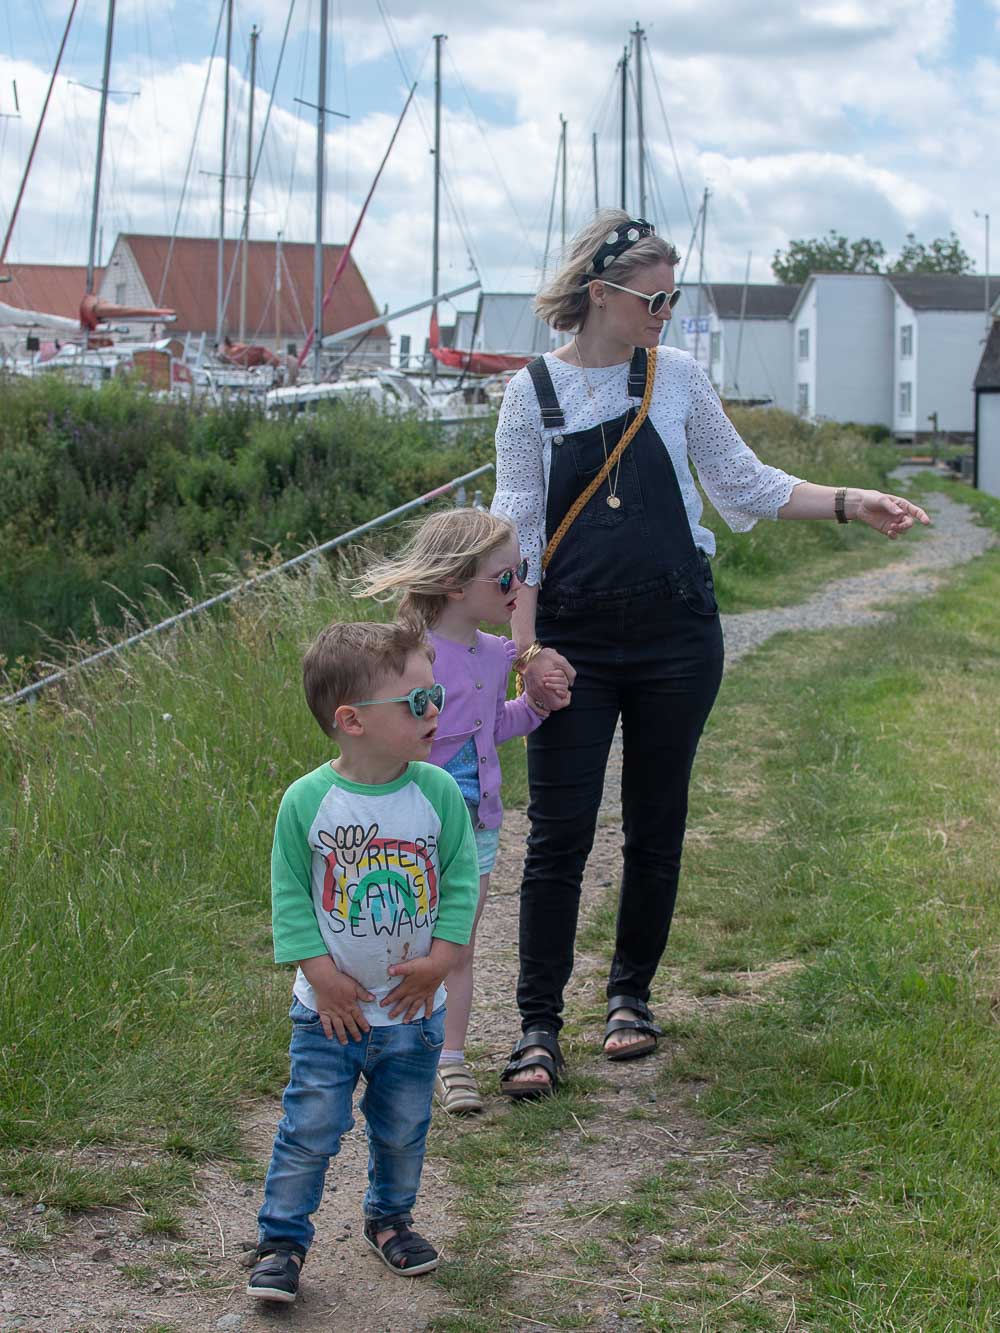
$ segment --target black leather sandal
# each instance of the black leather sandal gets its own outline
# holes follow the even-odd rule
[[[605,1058],[610,1061],[621,1061],[639,1058],[655,1051],[662,1029],[654,1022],[652,1014],[646,1002],[635,996],[617,995],[609,998],[607,1009],[608,1017],[604,1033]],[[614,1034],[622,1031],[632,1031],[642,1034],[647,1040],[633,1042],[615,1051],[607,1051],[606,1046],[608,1038]],[[633,1019],[611,1018],[612,1014],[621,1009],[633,1010],[639,1016]]]
[[[263,1300],[285,1303],[295,1302],[298,1289],[301,1265],[304,1260],[304,1251],[292,1244],[280,1243],[260,1245],[256,1252],[257,1259],[250,1276],[246,1290],[247,1294]],[[298,1256],[298,1264],[293,1256]]]
[[[408,1213],[394,1216],[364,1220],[363,1238],[389,1268],[400,1276],[416,1276],[436,1269],[440,1256],[427,1240],[411,1229],[412,1216]],[[377,1232],[391,1228],[395,1232],[379,1246]]]
[[[559,1076],[566,1066],[555,1034],[547,1030],[531,1030],[523,1035],[513,1047],[510,1058],[500,1076],[500,1085],[502,1094],[513,1100],[534,1100],[554,1094],[559,1085]],[[516,1075],[531,1068],[541,1068],[549,1078],[547,1083],[514,1080]],[[533,1047],[540,1047],[546,1054],[525,1055],[526,1051]]]

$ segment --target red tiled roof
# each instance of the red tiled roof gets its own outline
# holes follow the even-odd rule
[[[78,318],[80,304],[85,293],[87,267],[33,263],[25,264],[15,263],[6,266],[12,278],[11,282],[0,285],[0,301],[24,309],[58,315],[73,319]],[[99,289],[102,269],[95,271],[95,290]]]
[[[176,330],[214,334],[216,326],[217,239],[201,237],[176,237],[165,284],[161,285],[171,239],[167,236],[125,233],[120,238],[129,244],[154,303],[176,310]],[[302,341],[311,324],[313,303],[313,244],[288,242],[282,244],[282,295],[281,318],[283,339]],[[275,328],[274,288],[276,247],[273,241],[249,241],[246,328],[249,342],[263,334],[273,335]],[[353,257],[343,272],[324,316],[324,333],[335,332],[376,317],[380,314]],[[231,286],[225,330],[234,339],[239,332],[241,257]],[[324,289],[329,284],[345,247],[339,245],[323,246]],[[236,240],[225,242],[224,255],[226,282],[238,248]],[[372,330],[371,337],[389,338],[384,326]]]

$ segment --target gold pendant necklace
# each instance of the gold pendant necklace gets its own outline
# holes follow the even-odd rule
[[[609,493],[606,499],[607,506],[616,510],[620,508],[622,503],[617,493],[622,458],[620,454],[617,462],[613,484],[609,470],[607,478]],[[593,405],[595,396],[584,366],[576,338],[574,336],[573,345],[583,377],[588,398]],[[605,463],[608,467],[609,457],[606,444],[603,420],[599,424]]]

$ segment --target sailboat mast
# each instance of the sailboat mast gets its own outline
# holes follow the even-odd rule
[[[107,21],[99,118],[97,148],[85,291],[86,296],[94,293],[95,278],[95,257],[97,238],[104,142],[115,11],[115,0],[109,0]]]
[[[233,0],[227,0],[227,13],[222,134],[220,188],[219,236],[217,248],[217,296],[216,347],[222,346],[224,330],[224,258],[228,128],[233,10]]]
[[[704,299],[704,262],[705,236],[708,201],[710,194],[707,185],[704,190],[701,212],[701,233],[699,255],[698,295],[694,356],[697,363],[700,349],[701,329],[701,320],[703,316],[705,306]]]
[[[621,73],[620,108],[620,207],[627,212],[627,89],[628,51],[625,47],[619,66]]]
[[[561,164],[561,253],[565,256],[566,240],[566,229],[567,215],[566,211],[567,197],[567,122],[564,116],[560,112],[561,135],[560,142]]]
[[[247,284],[248,280],[248,253],[251,195],[252,191],[252,155],[257,46],[259,31],[255,24],[251,31],[249,112],[248,117],[244,213],[242,243],[241,293],[240,306],[240,341],[245,343],[246,335]]]
[[[441,99],[441,60],[442,42],[447,39],[445,34],[438,34],[434,36],[435,50],[435,90],[434,159],[433,222],[432,255],[432,297],[436,302],[439,292],[440,197]],[[431,368],[432,382],[437,379],[437,363],[434,359]],[[436,313],[436,303],[433,308]]]
[[[594,205],[595,211],[600,208],[599,197],[598,152],[598,138],[597,133],[595,130],[592,134],[593,185],[594,187]]]
[[[320,43],[317,112],[316,208],[314,254],[314,315],[313,378],[317,383],[321,380],[323,303],[324,282],[323,277],[323,215],[325,184],[325,133],[328,24],[328,0],[320,0]]]
[[[275,354],[280,356],[282,331],[281,320],[282,312],[281,308],[282,288],[282,257],[281,252],[282,232],[278,230],[276,238],[275,271]]]
[[[642,46],[644,38],[644,31],[637,22],[633,32],[636,69],[637,135],[638,143],[638,174],[639,216],[645,219],[647,205],[646,196],[645,173],[644,110]]]

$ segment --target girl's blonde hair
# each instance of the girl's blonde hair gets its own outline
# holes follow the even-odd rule
[[[564,261],[553,279],[537,294],[534,309],[539,318],[557,330],[578,332],[583,326],[590,308],[589,286],[585,280],[594,256],[607,236],[630,220],[629,214],[620,209],[602,209],[596,213],[593,220],[576,235],[568,245]],[[656,236],[651,235],[640,239],[620,255],[599,275],[594,274],[592,279],[606,278],[611,282],[626,284],[637,270],[661,262],[677,265],[680,256],[672,244]]]
[[[484,510],[458,508],[434,513],[422,522],[413,536],[397,557],[376,563],[354,586],[354,595],[384,601],[400,595],[399,618],[425,629],[432,626],[446,606],[449,592],[474,579],[482,559],[516,537],[516,529],[508,520],[494,516]]]

